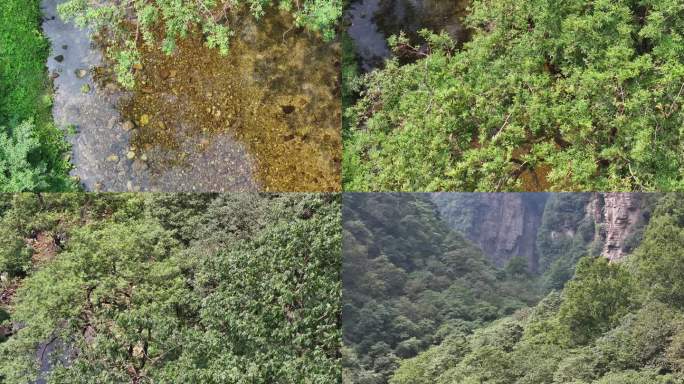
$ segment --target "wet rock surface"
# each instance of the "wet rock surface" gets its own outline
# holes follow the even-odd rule
[[[381,66],[384,60],[390,56],[391,52],[387,44],[387,37],[376,23],[375,16],[380,9],[380,0],[359,0],[352,3],[346,11],[346,16],[348,20],[348,25],[347,32],[353,41],[360,67],[363,72],[368,72],[377,67]]]
[[[518,256],[526,257],[530,271],[536,271],[538,267],[538,253],[536,247],[537,234],[542,222],[545,207],[549,195],[545,193],[435,193],[430,195],[440,211],[441,217],[453,228],[464,234],[466,238],[479,246],[495,265],[502,267],[506,265],[511,258]]]
[[[388,35],[397,34],[402,30],[413,42],[419,42],[417,31],[425,28],[437,33],[445,32],[456,41],[463,41],[469,38],[467,32],[463,25],[463,18],[466,14],[471,0],[380,0],[380,7],[377,22],[381,31]]]

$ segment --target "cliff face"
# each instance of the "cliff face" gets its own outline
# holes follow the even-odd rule
[[[600,194],[594,198],[587,210],[594,215],[595,220],[600,226],[599,235],[603,244],[600,255],[606,257],[612,261],[621,259],[631,250],[629,240],[634,235],[646,224],[647,217],[643,214],[645,209],[648,210],[648,204],[644,205],[643,195],[636,193],[607,193]]]
[[[640,232],[648,221],[648,213],[654,199],[638,193],[565,193],[555,194],[533,193],[437,193],[431,195],[443,219],[453,228],[461,232],[471,241],[480,247],[497,266],[504,266],[512,257],[521,256],[526,258],[531,271],[544,272],[559,262],[569,271],[574,270],[574,263],[583,255],[600,255],[613,260],[620,260],[638,243]]]
[[[452,227],[463,233],[468,239],[479,246],[497,266],[504,266],[512,257],[522,256],[527,258],[530,270],[536,271],[538,267],[538,261],[536,249],[536,235],[540,225],[546,201],[548,195],[541,193],[483,193],[469,194],[459,193],[453,194],[439,193],[433,195],[433,199],[438,207],[443,218]]]

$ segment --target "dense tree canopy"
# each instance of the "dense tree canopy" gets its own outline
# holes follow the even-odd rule
[[[410,358],[434,344],[445,341],[448,335],[465,333],[536,301],[538,296],[536,279],[524,273],[513,263],[507,271],[496,269],[486,258],[481,251],[448,226],[440,217],[436,207],[426,194],[346,194],[343,211],[343,333],[345,344],[349,347],[344,354],[345,382],[362,384],[385,383],[403,359]]]
[[[16,195],[4,199],[1,226],[9,239],[0,244],[2,268],[19,286],[9,308],[12,333],[0,347],[0,383],[20,383],[38,375],[51,383],[116,383],[173,382],[196,383],[337,383],[340,375],[340,197],[333,195],[75,195]]]
[[[429,48],[412,47],[404,38],[393,39],[396,48],[421,59],[403,66],[396,58],[387,62],[385,68],[370,74],[360,100],[346,112],[351,121],[346,144],[344,181],[346,190],[470,190],[493,191],[548,189],[553,190],[676,190],[684,187],[683,107],[684,93],[684,4],[677,0],[562,1],[536,0],[473,0],[466,22],[473,39],[458,48],[447,36],[424,32]]]
[[[650,291],[654,298],[684,310],[684,263],[680,262],[684,259],[684,211],[681,199],[678,195],[669,195],[663,199],[654,214],[654,219],[651,224],[651,228],[638,251],[634,260],[637,267],[639,280],[645,284],[653,287]]]

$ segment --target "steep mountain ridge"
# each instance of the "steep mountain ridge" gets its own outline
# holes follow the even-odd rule
[[[578,296],[607,302],[618,301],[627,311],[636,300],[625,263],[616,262],[642,245],[642,238],[656,205],[665,200],[655,194],[585,193],[428,194],[384,193],[380,194],[345,194],[343,208],[343,336],[346,347],[343,351],[344,383],[375,384],[413,384],[471,382],[496,384],[552,382],[554,374],[565,375],[565,367],[576,363],[573,359],[579,352],[560,343],[578,336],[567,330],[575,328],[574,315],[598,337],[615,325],[623,313],[597,312],[596,318],[583,316],[589,303],[582,302],[566,310],[578,308],[560,330],[558,319],[547,325],[545,317],[527,323],[519,318],[535,309],[515,309],[535,304],[545,294],[552,314],[557,317],[562,292],[578,283],[569,282],[578,268],[586,271],[578,280],[591,278],[590,293]],[[498,361],[523,367],[530,361],[543,361],[549,355],[556,359],[542,369],[531,364],[528,368],[532,375],[516,382],[517,371],[496,365]],[[548,328],[548,337],[562,338],[557,342],[546,342],[552,350],[532,350],[537,354],[532,360],[527,353],[537,345],[532,332]],[[505,346],[522,340],[520,330],[530,328],[531,341],[520,344],[526,348],[516,352]],[[487,358],[489,340],[504,339],[503,347]],[[486,381],[495,372],[504,378],[498,381]],[[478,361],[486,361],[488,366],[479,372]],[[501,326],[499,320],[511,315]],[[558,383],[567,383],[560,375]]]
[[[513,257],[520,256],[526,259],[530,271],[543,273],[558,263],[564,264],[565,269],[572,269],[577,259],[585,254],[601,255],[611,260],[619,260],[633,248],[648,221],[650,212],[659,195],[632,193],[480,193],[476,194],[456,193],[436,193],[431,195],[443,218],[451,227],[464,234],[466,238],[479,246],[494,264],[500,267],[506,265]],[[559,258],[571,258],[566,262],[559,262]]]
[[[502,270],[495,267],[477,245],[472,243],[442,220],[438,209],[427,194],[399,193],[350,193],[344,195],[343,212],[343,266],[342,270],[343,304],[342,316],[343,338],[349,349],[344,351],[345,383],[366,384],[384,384],[398,365],[399,359],[410,358],[442,340],[443,336],[456,329],[471,330],[537,302],[540,298],[534,279],[525,272],[525,267]]]

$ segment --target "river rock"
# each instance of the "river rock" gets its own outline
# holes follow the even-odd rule
[[[142,114],[140,118],[140,125],[143,126],[147,125],[149,123],[150,119],[149,115],[145,114]]]
[[[147,169],[147,164],[140,160],[137,159],[133,162],[132,167],[133,171],[138,173],[142,171]]]
[[[116,92],[118,91],[118,87],[113,83],[107,83],[105,86],[105,91],[111,94]]]
[[[88,73],[89,72],[85,69],[78,69],[75,71],[76,77],[80,79],[84,78]]]
[[[129,120],[122,124],[122,127],[124,131],[130,131],[135,128],[135,126],[133,122]]]
[[[126,154],[127,159],[132,160],[136,157],[136,153],[135,152],[131,150],[132,151],[128,151],[127,156]]]
[[[107,125],[108,129],[113,129],[116,125],[118,123],[118,119],[115,115],[114,117],[112,117],[108,120],[108,124]]]
[[[57,63],[62,63],[64,61],[64,57],[63,55],[59,55],[54,57],[55,61],[59,62]]]
[[[105,159],[109,162],[114,162],[114,163],[119,161],[119,157],[115,154],[112,154]]]

